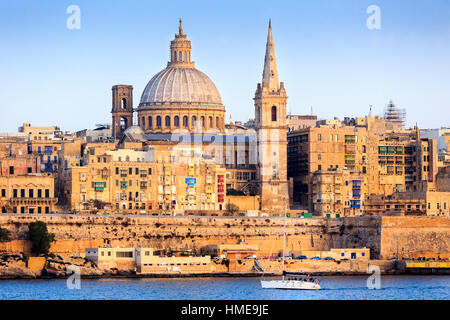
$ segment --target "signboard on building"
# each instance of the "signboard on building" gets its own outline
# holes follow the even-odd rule
[[[196,182],[196,178],[185,178],[185,182],[188,186],[192,187],[195,186]]]

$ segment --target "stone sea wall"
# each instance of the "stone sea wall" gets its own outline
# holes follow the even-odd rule
[[[0,227],[10,230],[13,241],[0,244],[0,250],[12,252],[29,254],[31,244],[26,240],[29,222],[40,220],[46,223],[50,232],[54,233],[56,242],[52,244],[51,252],[61,254],[73,254],[84,253],[85,248],[109,245],[124,247],[152,247],[158,249],[193,249],[199,252],[204,246],[222,243],[236,243],[243,238],[249,244],[255,244],[259,246],[262,256],[276,255],[281,251],[283,240],[283,218],[224,217],[122,217],[66,215],[21,215],[14,216],[0,215]],[[350,217],[341,219],[288,219],[286,227],[287,241],[286,249],[291,253],[300,254],[302,250],[328,250],[332,248],[353,248],[367,247],[371,249],[371,258],[388,260],[393,258],[438,257],[444,258],[450,256],[450,219],[442,217]]]

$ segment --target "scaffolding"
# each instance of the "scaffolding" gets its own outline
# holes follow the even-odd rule
[[[400,109],[396,107],[392,100],[388,103],[388,104],[385,109],[384,115],[384,119],[388,121],[393,123],[399,129],[403,129],[404,127],[406,116],[406,110],[404,109]]]

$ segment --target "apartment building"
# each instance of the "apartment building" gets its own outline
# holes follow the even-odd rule
[[[365,183],[361,193],[365,195],[389,195],[395,192],[416,192],[425,190],[434,184],[437,171],[437,156],[436,143],[434,139],[420,137],[419,130],[415,129],[391,131],[385,130],[380,119],[365,119],[364,121],[356,119],[351,126],[345,124],[321,125],[317,127],[293,131],[288,134],[288,177],[293,179],[293,201],[310,210],[314,210],[313,191],[314,182],[313,177],[316,171],[347,169],[359,172],[364,178]],[[319,205],[321,212],[325,209]]]
[[[70,168],[66,186],[66,194],[70,195],[70,203],[72,208],[78,211],[90,209],[92,201],[102,203],[113,212],[120,213],[148,214],[155,212],[218,210],[225,210],[226,182],[226,170],[207,160],[200,161],[180,162],[174,159],[171,151],[163,148],[156,155],[154,147],[144,151],[128,149],[111,150],[101,154],[89,155],[87,162],[84,166]]]
[[[0,205],[2,213],[28,213],[33,214],[50,213],[55,211],[55,207],[57,200],[54,195],[55,194],[54,185],[54,178],[51,176],[39,174],[32,174],[34,175],[12,176],[4,176],[0,177]]]

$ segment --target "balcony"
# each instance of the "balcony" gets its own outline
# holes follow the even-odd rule
[[[44,203],[47,204],[53,204],[57,203],[58,199],[56,198],[40,198],[18,197],[13,197],[9,200],[11,204],[33,205]]]

